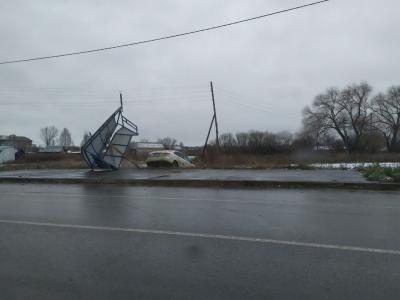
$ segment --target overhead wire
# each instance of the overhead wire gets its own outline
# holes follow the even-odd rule
[[[109,95],[99,92],[94,93],[83,90],[80,92],[65,90],[60,90],[49,88],[43,89],[34,89],[30,91],[11,90],[5,91],[0,88],[0,104],[8,106],[26,106],[35,107],[50,106],[54,108],[97,107],[102,107],[114,104],[119,104],[119,99],[113,100],[114,95],[110,93]],[[203,85],[203,90],[191,91],[186,91],[178,93],[173,93],[154,94],[152,90],[150,93],[144,91],[143,93],[130,96],[130,93],[124,93],[129,96],[125,98],[125,103],[142,107],[158,105],[173,105],[178,103],[181,105],[189,103],[203,104],[209,104],[210,95],[209,89],[205,90]],[[237,96],[237,94],[224,88],[217,87],[216,90],[219,94],[220,99],[234,105],[265,113],[272,113],[266,108],[256,104],[250,103],[242,97]],[[68,102],[64,102],[68,96]],[[29,100],[25,99],[29,95]]]
[[[0,88],[0,104],[8,106],[21,106],[40,107],[47,105],[55,108],[60,107],[64,108],[87,107],[102,107],[114,104],[119,105],[119,98],[115,97],[115,93],[107,93],[81,88],[72,90],[64,88],[60,89],[47,87],[48,88],[28,88],[24,89],[8,88],[9,89]],[[131,92],[125,93],[125,103],[141,107],[160,105],[181,105],[189,103],[204,104],[208,105],[210,100],[210,91],[203,86],[200,86],[192,91],[191,89],[182,91],[174,88],[171,91],[161,90],[154,93],[157,88],[144,88],[141,92],[134,94],[139,90],[135,89],[127,89]],[[236,92],[218,86],[215,89],[218,94],[218,98],[223,101],[238,106],[264,113],[271,113],[271,110],[258,104],[250,102],[243,96]],[[29,100],[25,99],[29,96]]]
[[[27,105],[40,106],[44,105],[59,106],[98,106],[115,104],[119,103],[119,97],[115,97],[117,93],[94,93],[82,91],[78,92],[73,91],[45,90],[46,91],[36,89],[23,91],[17,90],[4,90],[0,89],[0,104],[16,106]],[[169,92],[165,91],[161,93],[152,91],[139,94],[135,94],[131,92],[124,94],[124,102],[136,105],[158,105],[181,102],[180,104],[195,102],[200,102],[209,99],[209,90],[192,90]]]
[[[234,91],[227,89],[224,87],[222,87],[218,86],[217,89],[218,91],[226,94],[240,102],[243,102],[241,101],[245,100],[246,104],[258,106],[262,107],[259,105],[260,99],[254,100],[256,99],[253,99],[247,95],[244,95]],[[267,104],[268,108],[266,107],[263,108],[267,109],[272,108],[270,104],[266,103],[263,103],[263,105]]]
[[[204,92],[206,86],[202,86],[197,86],[175,87],[156,87],[134,88],[112,89],[101,88],[59,87],[0,87],[0,94],[3,93],[62,93],[75,94],[75,93],[80,95],[85,94],[100,94],[102,95],[106,93],[111,95],[118,95],[122,90],[124,94],[127,92],[131,94],[145,94],[154,93],[152,94],[171,92],[175,92],[179,91],[180,93],[184,92],[186,93],[188,92],[193,93]]]
[[[231,94],[228,93],[220,88],[217,89],[218,92],[222,92],[223,93],[218,95],[222,100],[238,106],[244,107],[250,109],[254,111],[271,114],[273,112],[270,109],[247,101],[245,98],[241,97],[242,98],[236,98]],[[246,101],[244,101],[242,100],[246,100]]]
[[[270,113],[271,111],[264,107],[250,103],[246,102],[243,102],[243,99],[238,99],[234,97],[228,93],[223,90],[219,88],[216,90],[223,93],[222,98],[227,101],[237,105],[241,105],[241,106],[257,110],[265,112]]]
[[[170,39],[191,35],[235,25],[260,19],[301,9],[322,4],[331,0],[322,0],[297,6],[290,8],[268,13],[253,17],[238,20],[227,23],[185,32],[149,39],[133,42],[111,46],[93,49],[70,52],[59,54],[44,56],[28,58],[0,61],[0,65],[12,64],[26,62],[59,58],[63,57],[70,56],[93,53],[103,51],[107,51],[119,48],[128,47],[160,41]]]
[[[91,107],[100,106],[109,106],[114,103],[109,101],[95,102],[74,102],[70,103],[46,102],[38,102],[30,101],[28,102],[8,102],[2,103],[2,105],[15,106],[23,106],[27,105],[32,106],[41,106],[45,105],[54,106],[67,106],[72,107],[93,106]],[[147,101],[137,101],[133,103],[135,106],[158,105],[177,103],[184,104],[196,102],[204,102],[204,98],[191,98],[193,99],[188,99],[183,102],[182,99],[173,99],[162,101],[155,101],[151,102]],[[119,105],[119,102],[115,101],[114,104]]]

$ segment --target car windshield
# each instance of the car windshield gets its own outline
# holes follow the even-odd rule
[[[175,151],[174,154],[186,160],[188,160],[186,156],[181,152],[177,151]]]

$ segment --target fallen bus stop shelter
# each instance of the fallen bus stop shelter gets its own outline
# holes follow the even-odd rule
[[[97,169],[117,170],[121,166],[124,156],[127,150],[132,137],[138,135],[138,130],[136,125],[124,117],[122,113],[123,109],[121,105],[101,126],[84,144],[81,149],[82,156],[88,165],[92,170]]]

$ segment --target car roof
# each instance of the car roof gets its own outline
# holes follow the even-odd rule
[[[154,151],[150,152],[150,154],[155,153],[173,153],[177,150],[160,150],[158,151]]]

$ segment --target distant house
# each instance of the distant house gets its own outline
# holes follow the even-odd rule
[[[23,136],[9,135],[0,135],[0,146],[9,146],[14,148],[18,150],[23,150],[25,153],[31,151],[32,145],[32,140],[28,138]]]
[[[181,145],[173,145],[169,148],[171,148],[171,150],[184,151],[184,149],[185,147]]]
[[[13,147],[7,146],[0,146],[0,164],[3,164],[7,162],[14,161],[15,159],[15,150]]]
[[[191,156],[200,156],[202,153],[203,147],[198,147],[198,146],[196,147],[185,147],[185,151],[186,155]]]
[[[81,152],[81,148],[78,146],[70,146],[65,148],[66,152],[66,153],[73,154],[80,154]]]
[[[133,155],[138,156],[145,156],[149,153],[154,151],[163,150],[164,150],[164,145],[160,143],[150,142],[134,142],[130,144],[130,150]]]
[[[65,154],[66,152],[65,148],[62,146],[47,146],[47,147],[39,149],[39,153],[46,154]]]
[[[324,145],[316,145],[318,146],[314,146],[313,149],[314,151],[325,152],[330,151],[332,150],[330,146]]]

